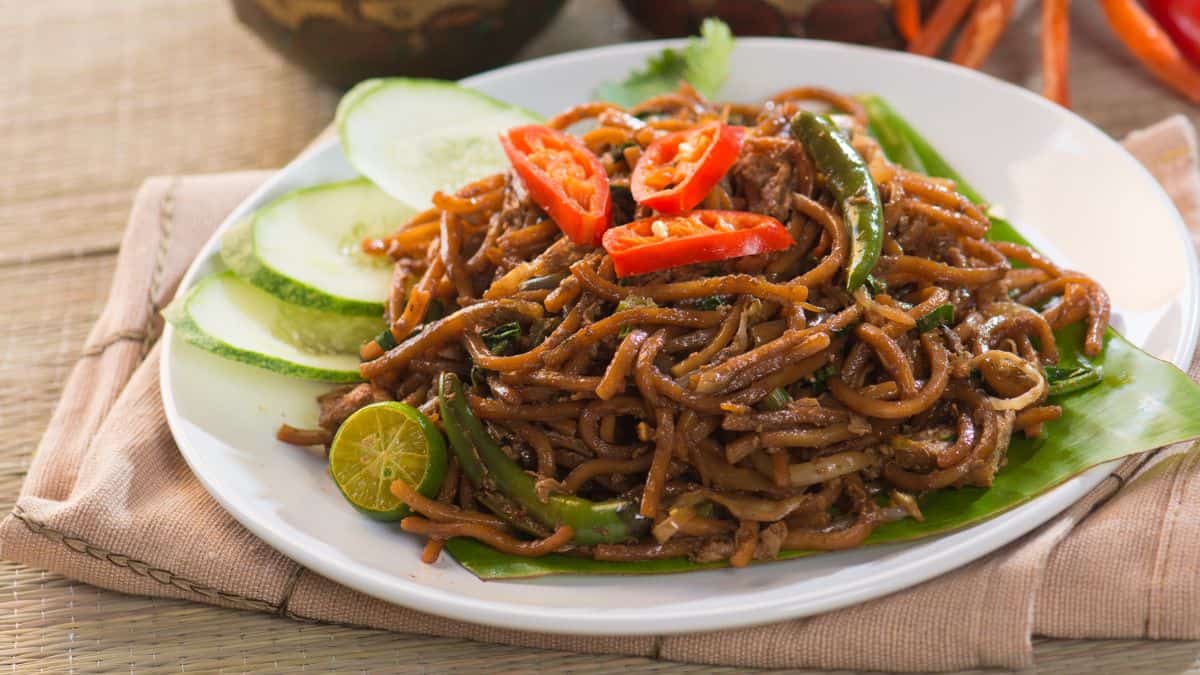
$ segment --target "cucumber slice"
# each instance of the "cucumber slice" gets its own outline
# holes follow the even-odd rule
[[[335,382],[360,382],[358,350],[361,344],[380,332],[384,324],[381,318],[349,317],[286,303],[237,276],[233,271],[225,270],[208,276],[169,305],[163,314],[189,343],[224,357],[290,376]]]
[[[271,202],[246,221],[235,226],[223,239],[221,253],[223,261],[242,278],[287,302],[315,309],[351,315],[381,316],[393,272],[390,261],[362,253],[360,242],[365,237],[390,233],[415,213],[415,209],[393,198],[364,178],[294,190]]]
[[[508,164],[497,138],[500,132],[511,127],[540,122],[541,118],[530,112],[495,100],[485,95],[450,82],[424,79],[388,78],[364,81],[348,92],[339,103],[336,120],[343,149],[352,166],[394,197],[419,208],[429,207],[433,193],[438,190],[452,190],[507,168]]]

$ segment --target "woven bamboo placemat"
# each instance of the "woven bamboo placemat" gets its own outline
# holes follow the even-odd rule
[[[240,28],[223,0],[0,0],[0,163],[0,430],[0,510],[10,508],[61,386],[104,299],[132,193],[145,176],[282,166],[330,120],[337,95],[281,61]],[[109,592],[38,570],[0,561],[0,662],[19,672],[318,670],[361,671],[522,671],[553,668],[584,672],[714,672],[713,668],[664,663],[639,658],[586,656],[302,623],[269,616]],[[1198,110],[1169,94],[1132,67],[1088,3],[1076,3],[1072,79],[1076,109],[1115,136],[1179,111],[1200,122]],[[1040,672],[1115,672],[1133,667],[1152,673],[1200,669],[1200,643],[1040,641],[1035,649]],[[643,37],[611,0],[574,0],[550,29],[525,51],[525,57]],[[1035,82],[1038,68],[1036,17],[1026,17],[1011,29],[993,60],[992,73],[1020,82]]]

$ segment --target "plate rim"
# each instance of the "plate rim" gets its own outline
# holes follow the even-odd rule
[[[199,465],[202,453],[181,440],[183,421],[174,397],[170,367],[175,330],[168,322],[161,337],[160,390],[168,425],[179,451],[207,492],[237,521],[276,550],[306,568],[366,594],[394,604],[456,620],[511,629],[574,635],[661,635],[752,626],[836,610],[911,587],[976,560],[1047,523],[1105,479],[1120,459],[1094,467],[1040,496],[997,517],[963,529],[989,528],[987,541],[967,539],[942,552],[921,570],[879,575],[840,588],[836,596],[789,602],[784,598],[732,610],[727,606],[699,610],[683,607],[674,615],[656,616],[654,627],[636,630],[638,612],[632,609],[589,611],[575,607],[542,607],[479,599],[421,585],[393,574],[386,585],[350,566],[333,563],[307,551],[253,513],[244,512]],[[759,45],[794,45],[809,49],[864,51],[885,58],[920,61],[921,67],[955,71],[955,76],[981,78],[1039,106],[1055,108],[1128,157],[1154,188],[1155,196],[1169,207],[1179,239],[1190,244],[1190,236],[1177,208],[1151,174],[1116,141],[1087,120],[1048,101],[1018,85],[954,65],[901,52],[823,41],[788,38],[738,38],[734,50]],[[221,235],[265,196],[277,189],[293,168],[341,145],[336,135],[305,149],[239,203],[206,241],[180,281],[176,296],[193,286],[200,271],[218,248]],[[500,73],[529,72],[587,58],[597,53],[638,54],[683,45],[686,39],[666,39],[611,45],[567,52],[494,69],[459,81],[467,86]],[[1182,308],[1181,337],[1169,362],[1186,369],[1200,332],[1200,312],[1196,308],[1200,285],[1200,266],[1195,249],[1184,245],[1187,279]],[[1003,518],[1026,510],[1037,504],[1033,518]]]

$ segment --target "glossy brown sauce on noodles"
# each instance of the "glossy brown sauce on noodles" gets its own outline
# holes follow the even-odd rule
[[[682,267],[618,281],[604,249],[575,246],[529,199],[511,173],[496,175],[434,198],[435,206],[366,248],[396,261],[387,317],[399,345],[384,353],[373,342],[363,348],[365,384],[335,390],[322,399],[322,428],[332,432],[355,409],[377,400],[405,401],[437,419],[435,380],[441,372],[455,372],[470,384],[469,405],[513,457],[539,480],[539,489],[603,499],[620,496],[636,501],[656,526],[643,540],[575,549],[561,533],[537,541],[513,530],[481,504],[454,465],[438,499],[409,504],[423,516],[404,528],[432,538],[424,558],[434,559],[445,537],[468,536],[519,556],[561,551],[613,561],[682,556],[741,565],[791,549],[842,549],[857,546],[882,522],[921,515],[916,498],[922,491],[991,484],[1015,432],[1033,436],[1062,410],[1046,403],[1045,366],[1057,360],[1052,330],[1077,321],[1087,324],[1085,353],[1098,354],[1109,315],[1108,297],[1097,283],[1014,244],[988,242],[986,214],[946,182],[891,165],[865,129],[865,116],[852,98],[814,88],[789,89],[761,105],[712,103],[686,87],[626,111],[609,103],[582,103],[547,122],[560,130],[590,120],[580,137],[605,168],[612,186],[615,226],[651,214],[629,198],[629,176],[643,149],[660,135],[716,119],[749,127],[741,157],[699,207],[768,213],[786,225],[797,244],[782,252]],[[831,106],[852,118],[851,142],[867,162],[884,202],[886,234],[873,285],[850,294],[843,288],[850,245],[837,208],[801,144],[787,135],[787,122],[801,106]],[[486,331],[516,320],[522,333],[499,354],[489,350]],[[946,303],[954,307],[952,323],[919,330],[927,314]],[[282,430],[280,437],[306,443],[329,442],[321,431]],[[782,407],[766,405],[779,389],[787,393]]]

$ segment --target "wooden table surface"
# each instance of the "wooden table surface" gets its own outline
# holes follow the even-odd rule
[[[0,444],[0,509],[9,509],[66,376],[104,300],[133,191],[146,176],[276,167],[285,163],[329,122],[338,94],[284,63],[239,26],[223,0],[0,0],[0,213]],[[0,562],[0,660],[15,671],[270,670],[515,670],[562,668],[580,672],[707,672],[713,669],[634,658],[585,656],[293,622],[275,617],[108,592],[48,572]],[[1075,110],[1115,137],[1179,111],[1200,122],[1200,111],[1148,79],[1115,43],[1091,3],[1075,3],[1071,80]],[[1138,670],[1175,673],[1200,667],[1200,643],[1039,640],[1036,645],[1038,670],[1059,672]],[[616,0],[573,0],[552,27],[527,48],[522,58],[646,37],[619,10]],[[990,73],[1038,87],[1037,12],[1016,22],[991,60]]]

